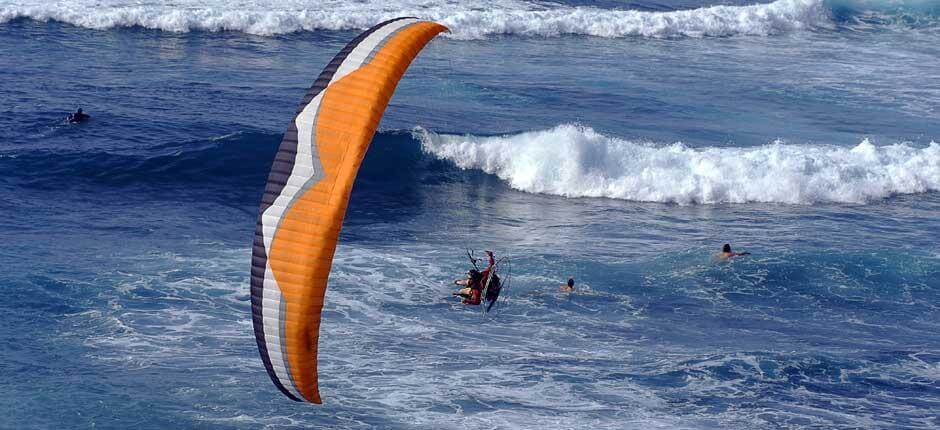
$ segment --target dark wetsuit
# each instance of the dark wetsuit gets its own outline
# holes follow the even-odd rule
[[[69,123],[77,123],[85,121],[90,118],[90,115],[84,113],[80,111],[78,111],[78,112],[70,114],[69,114],[67,119]]]

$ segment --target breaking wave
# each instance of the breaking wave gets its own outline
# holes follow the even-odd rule
[[[551,129],[498,136],[439,134],[419,128],[410,132],[391,130],[378,133],[356,181],[362,189],[412,188],[437,183],[468,180],[477,174],[493,174],[519,191],[571,197],[601,197],[634,201],[694,204],[767,202],[794,204],[833,203],[866,203],[895,195],[940,191],[940,144],[933,142],[926,146],[901,143],[878,147],[866,139],[852,147],[825,145],[799,145],[777,142],[755,147],[715,147],[693,148],[680,143],[660,145],[608,137],[582,125],[564,124]],[[23,151],[0,153],[0,170],[16,172],[9,177],[25,187],[60,188],[65,184],[95,184],[110,187],[137,186],[212,191],[220,187],[231,190],[245,190],[254,199],[257,186],[263,185],[280,136],[275,134],[247,132],[128,153]]]
[[[934,29],[940,26],[940,3],[935,0],[827,0],[826,4],[829,8],[832,19],[841,26],[855,30],[882,29]]]
[[[832,27],[830,12],[822,0],[779,0],[769,3],[744,6],[712,6],[689,10],[647,11],[578,7],[514,0],[500,0],[483,7],[473,2],[411,0],[351,2],[333,0],[320,2],[299,1],[251,0],[224,2],[217,0],[179,0],[167,2],[131,2],[124,0],[72,0],[53,2],[42,0],[10,0],[0,3],[0,24],[21,18],[43,21],[53,20],[94,29],[136,26],[175,32],[200,31],[236,31],[265,36],[304,31],[329,30],[355,30],[367,28],[383,20],[401,16],[415,16],[438,21],[452,28],[451,38],[478,39],[493,35],[517,35],[533,37],[551,37],[563,35],[583,35],[609,38],[632,37],[666,38],[753,35],[762,36],[800,30]]]
[[[903,143],[877,147],[866,139],[852,148],[823,145],[793,145],[780,142],[749,148],[691,148],[681,143],[663,146],[633,142],[603,135],[587,127],[565,124],[547,130],[500,136],[444,135],[418,128],[413,132],[425,151],[441,159],[448,160],[463,169],[477,169],[498,176],[516,190],[572,197],[602,197],[635,201],[698,204],[765,202],[796,204],[834,203],[864,203],[894,195],[940,191],[940,144],[932,142],[926,147],[917,147]]]

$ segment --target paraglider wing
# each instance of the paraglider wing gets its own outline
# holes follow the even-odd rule
[[[413,18],[400,18],[381,23],[359,35],[334,57],[307,92],[284,136],[272,166],[260,208],[253,248],[251,278],[251,298],[254,330],[262,361],[273,383],[292,400],[321,403],[318,387],[317,360],[320,316],[335,248],[357,172],[395,87],[413,59],[425,45],[447,27]]]

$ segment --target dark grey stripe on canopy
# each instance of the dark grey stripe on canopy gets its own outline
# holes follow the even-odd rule
[[[261,202],[252,249],[252,259],[250,283],[252,315],[255,337],[264,367],[276,387],[285,395],[294,401],[304,401],[286,389],[274,372],[269,356],[264,332],[263,313],[263,287],[267,262],[266,250],[264,244],[262,218],[265,212],[274,202],[281,193],[293,170],[298,145],[296,121],[297,117],[312,100],[327,87],[339,67],[353,49],[373,32],[390,23],[411,17],[400,17],[383,22],[367,30],[348,43],[328,64],[321,72],[304,96],[286,130],[272,165]]]

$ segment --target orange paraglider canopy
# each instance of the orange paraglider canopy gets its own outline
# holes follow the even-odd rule
[[[307,92],[284,136],[272,166],[260,208],[253,248],[251,276],[251,295],[254,330],[263,363],[274,384],[292,400],[321,403],[318,387],[317,359],[320,317],[335,249],[356,175],[385,109],[399,81],[414,58],[429,41],[448,28],[436,23],[410,18],[398,18],[376,25],[358,36],[334,57]]]

